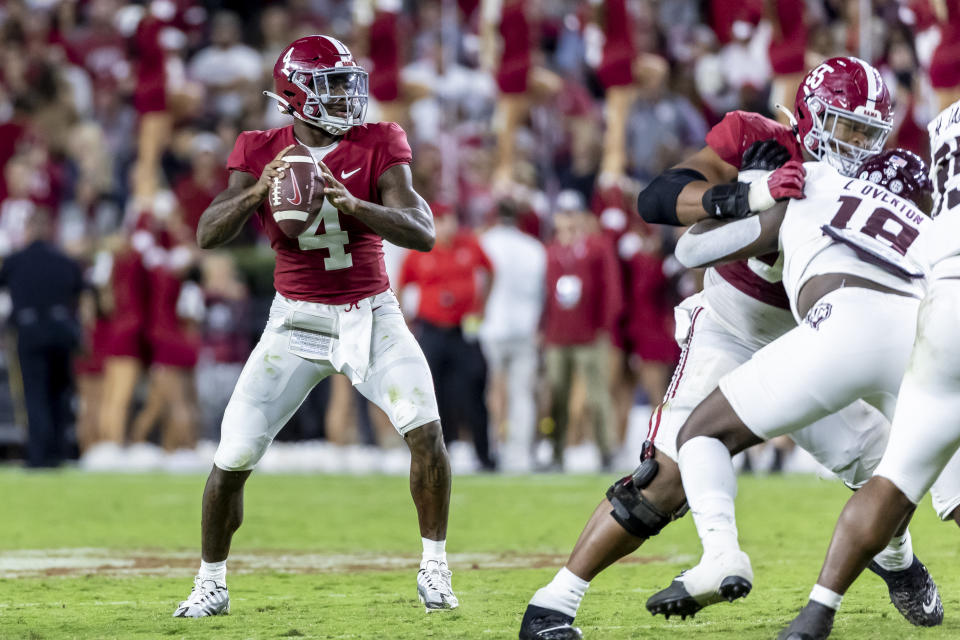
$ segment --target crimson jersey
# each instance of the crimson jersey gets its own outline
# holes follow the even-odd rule
[[[755,142],[774,139],[790,151],[792,159],[803,161],[802,151],[796,136],[790,128],[758,114],[744,111],[734,111],[725,115],[723,119],[709,131],[706,137],[706,144],[716,152],[721,159],[740,170],[743,153]],[[762,302],[784,309],[790,309],[786,293],[778,277],[773,280],[767,269],[776,262],[777,254],[759,258],[763,265],[755,261],[740,261],[716,267],[716,272],[738,290]]]
[[[597,70],[597,77],[605,88],[628,85],[633,83],[632,63],[636,57],[636,52],[632,37],[633,24],[631,16],[627,8],[625,0],[606,0],[604,4],[605,10],[603,27],[605,36],[600,64]]]
[[[499,29],[503,44],[499,67],[496,73],[496,81],[501,92],[508,94],[525,93],[528,88],[528,77],[531,66],[531,53],[532,43],[531,26],[526,15],[523,1],[503,4]]]
[[[743,155],[754,142],[774,139],[789,150],[793,159],[803,162],[802,152],[797,137],[789,127],[756,113],[737,110],[727,113],[722,120],[709,131],[706,137],[706,144],[712,149],[726,162],[739,169]]]
[[[348,304],[388,290],[389,282],[384,263],[381,237],[355,217],[343,215],[326,200],[316,221],[298,238],[288,238],[269,214],[265,201],[256,212],[276,254],[274,285],[277,291],[288,298],[328,304]],[[413,158],[404,131],[396,123],[378,123],[352,127],[323,158],[324,163],[356,198],[380,204],[378,181],[384,171],[398,164],[409,164]],[[227,168],[232,171],[242,171],[259,178],[264,167],[286,146],[297,143],[291,125],[283,128],[241,133],[228,159]]]

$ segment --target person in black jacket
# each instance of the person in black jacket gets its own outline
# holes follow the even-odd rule
[[[80,265],[57,248],[52,241],[52,224],[46,211],[37,209],[26,222],[27,245],[4,260],[0,272],[0,287],[8,290],[12,299],[11,326],[16,332],[18,354],[28,421],[27,467],[49,467],[58,465],[65,456],[65,429],[69,421],[69,405],[73,374],[71,362],[72,351],[80,345],[81,331],[77,315],[78,300],[84,284]]]

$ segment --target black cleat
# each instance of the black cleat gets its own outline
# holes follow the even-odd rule
[[[572,626],[574,618],[555,610],[537,606],[530,604],[526,609],[519,634],[519,640],[581,640],[583,636],[579,628]]]
[[[818,602],[808,601],[807,605],[803,607],[788,627],[777,636],[778,640],[825,640],[830,636],[836,611]]]
[[[669,587],[656,593],[647,600],[646,607],[652,615],[663,614],[667,620],[672,615],[679,615],[683,620],[688,616],[693,618],[696,613],[706,606],[725,600],[729,602],[748,595],[752,588],[752,584],[744,578],[739,576],[731,576],[724,578],[716,592],[705,594],[698,598],[690,594],[681,580],[682,574],[679,579],[674,579]]]
[[[873,561],[867,566],[871,571],[881,577],[887,585],[891,602],[906,620],[917,626],[936,626],[943,623],[943,607],[937,586],[924,565],[915,555],[911,566],[903,571],[887,571]]]

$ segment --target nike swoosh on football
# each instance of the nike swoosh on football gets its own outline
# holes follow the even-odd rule
[[[936,598],[935,596],[931,598],[929,604],[923,602],[922,607],[925,613],[930,614],[934,611],[936,604]]]
[[[294,198],[287,198],[288,202],[292,205],[296,206],[301,203],[301,194],[299,186],[296,178],[296,174],[292,170],[290,174],[291,176],[294,190],[295,194]]]
[[[360,170],[360,168],[357,168],[349,172],[341,171],[341,180],[345,180],[349,178]]]

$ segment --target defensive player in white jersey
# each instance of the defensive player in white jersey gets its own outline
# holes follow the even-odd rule
[[[947,464],[952,464],[960,443],[960,340],[957,336],[957,322],[960,317],[960,135],[960,102],[954,103],[929,124],[933,161],[932,172],[936,194],[928,258],[932,264],[929,286],[919,313],[918,331],[909,367],[901,386],[888,447],[874,475],[847,503],[839,518],[822,570],[807,604],[780,637],[790,640],[821,640],[828,637],[842,597],[867,564],[875,548],[912,513],[921,497],[930,489]]]
[[[734,516],[735,478],[730,455],[774,436],[790,433],[860,398],[891,414],[913,341],[917,310],[929,268],[926,259],[931,222],[912,200],[929,207],[929,181],[924,163],[912,153],[896,150],[866,161],[860,174],[865,179],[847,178],[825,163],[807,163],[806,197],[760,215],[761,235],[743,250],[727,254],[724,260],[767,251],[779,242],[784,258],[784,284],[800,325],[755,354],[748,362],[720,379],[719,388],[696,408],[676,438],[683,484],[705,552],[695,571],[715,575],[717,566],[723,568],[723,581],[734,583],[748,578],[725,558],[741,555]],[[934,505],[941,517],[949,517],[960,503],[960,459],[933,486]],[[940,601],[931,594],[929,601],[905,603],[921,619],[937,625],[942,618]],[[652,598],[673,599],[691,583],[676,583]],[[728,251],[715,232],[713,246],[718,255]],[[698,253],[705,263],[718,258],[702,247]],[[904,554],[904,564],[920,564],[913,556]],[[737,221],[723,230],[729,233],[747,221]],[[736,243],[732,235],[727,235],[727,248]],[[924,606],[935,615],[924,618]],[[917,572],[918,585],[925,579]]]
[[[749,359],[754,352],[795,326],[774,254],[762,260],[752,259],[707,270],[704,291],[686,300],[677,309],[677,339],[684,350],[665,398],[653,413],[640,467],[611,487],[586,524],[565,566],[530,600],[520,629],[520,640],[569,640],[583,637],[572,623],[591,580],[612,563],[629,554],[687,510],[676,461],[676,435],[691,411],[715,388],[720,377]],[[809,73],[803,86],[813,86],[824,107],[816,118],[798,102],[801,135],[809,144],[802,147],[795,131],[759,115],[737,111],[728,114],[707,136],[707,146],[658,178],[642,193],[637,207],[647,222],[683,226],[708,218],[739,218],[767,209],[780,199],[802,195],[803,174],[799,164],[804,157],[823,157],[839,166],[854,165],[882,148],[893,117],[889,94],[875,69],[859,59],[846,57],[828,60]],[[850,483],[863,483],[881,455],[889,426],[882,414],[861,401],[792,436],[824,464]],[[896,601],[920,601],[938,592],[924,569],[925,584],[919,590],[896,569],[903,552],[913,556],[909,544],[883,551],[877,561],[891,571],[884,576]],[[707,602],[727,597],[718,579],[686,609],[661,609],[657,603],[647,603],[651,612],[690,614]],[[763,178],[750,184],[736,181],[741,169],[762,169]],[[928,620],[909,617],[909,609],[900,609],[914,625]],[[745,594],[738,583],[728,593]],[[875,115],[861,115],[868,106]]]

